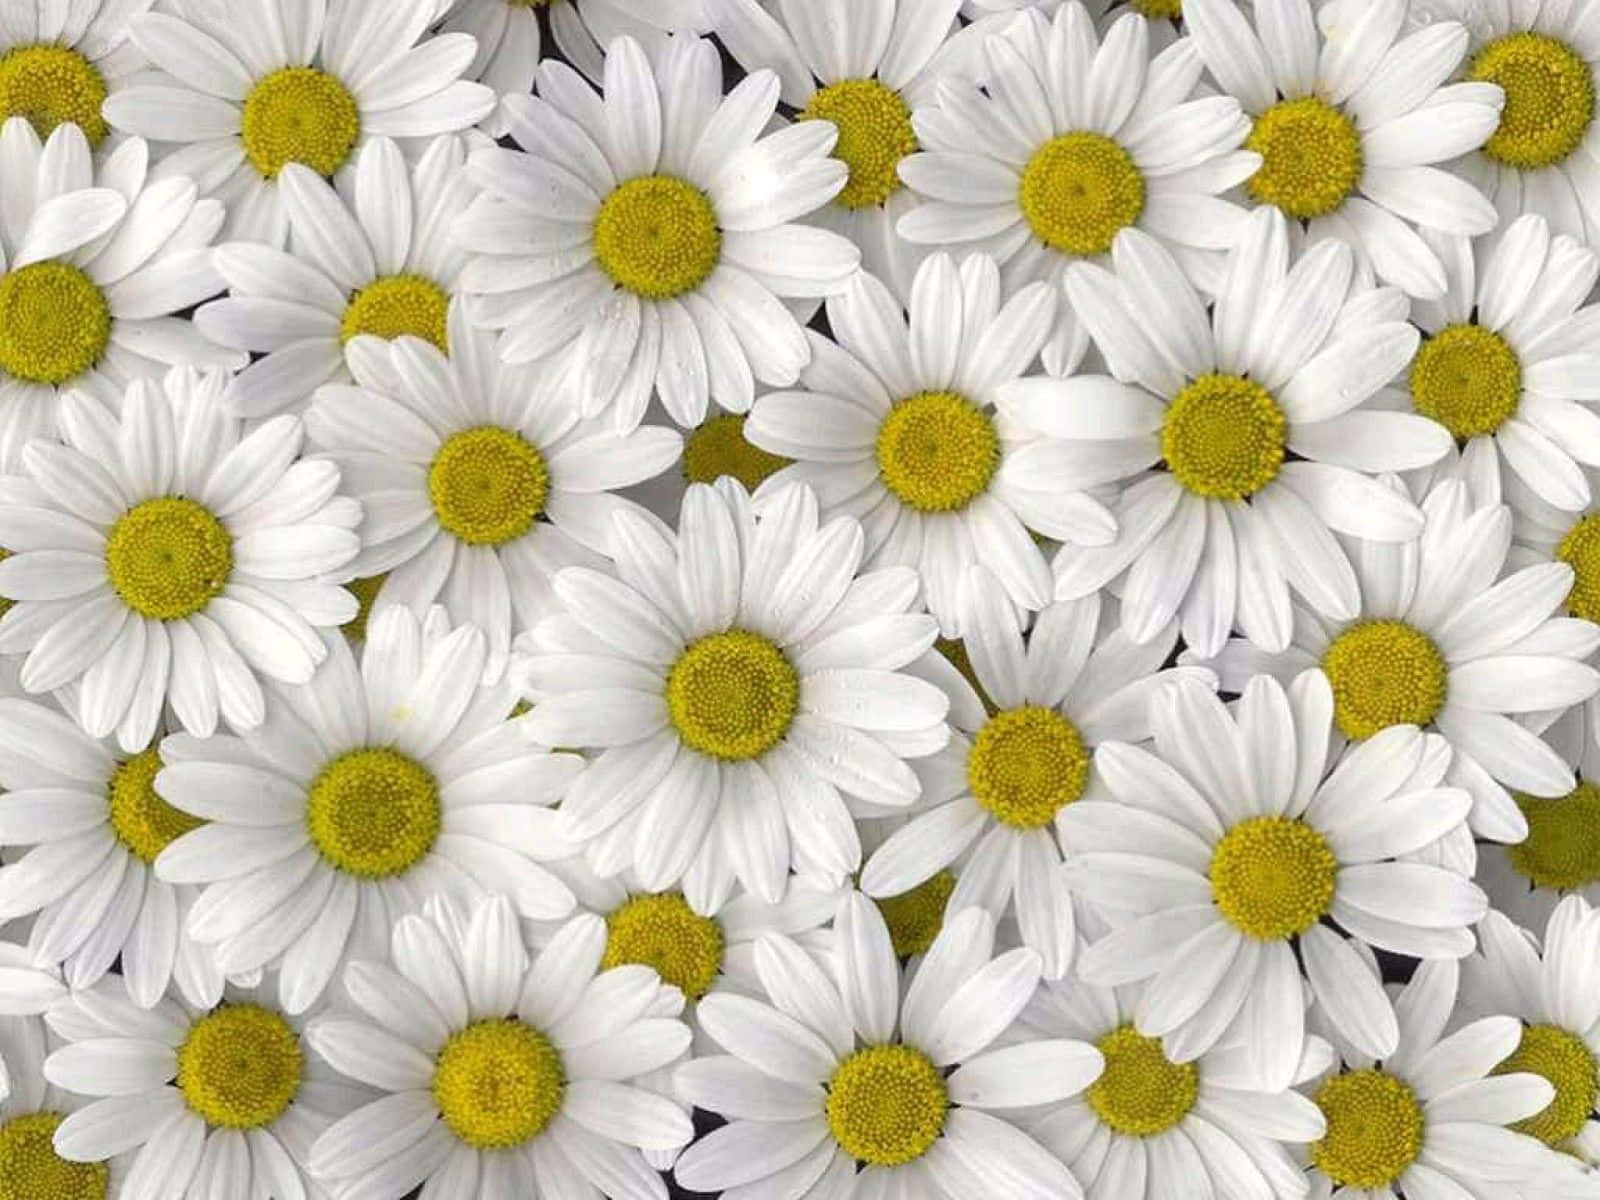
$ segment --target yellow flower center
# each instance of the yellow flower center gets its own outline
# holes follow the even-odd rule
[[[1162,453],[1176,480],[1195,495],[1213,499],[1240,500],[1255,493],[1275,479],[1286,454],[1287,420],[1271,394],[1257,383],[1236,375],[1215,373],[1202,376],[1183,387],[1167,406],[1162,432]]]
[[[558,1050],[543,1033],[511,1017],[476,1021],[452,1035],[438,1054],[431,1089],[444,1122],[461,1142],[481,1150],[504,1149],[525,1143],[540,1133],[561,1108],[566,1084],[565,1069]]]
[[[645,299],[662,300],[695,290],[711,273],[719,262],[722,238],[711,199],[689,182],[672,176],[652,175],[627,180],[610,193],[600,206],[593,229],[596,258],[613,283]]]
[[[1046,245],[1068,255],[1087,256],[1108,252],[1118,231],[1133,225],[1145,209],[1146,182],[1128,152],[1115,141],[1098,133],[1075,131],[1057,136],[1034,152],[1024,170],[1019,188],[1018,205],[1033,234]]]
[[[1327,912],[1334,896],[1338,862],[1322,834],[1310,826],[1293,818],[1272,816],[1247,819],[1231,828],[1215,846],[1209,870],[1214,900],[1225,919],[1246,936],[1265,941],[1294,936],[1310,928]]]
[[[1260,154],[1264,163],[1246,184],[1256,201],[1276,206],[1288,216],[1305,219],[1326,215],[1338,209],[1356,187],[1362,175],[1363,156],[1360,136],[1348,115],[1315,96],[1278,102],[1256,119],[1244,147]]]
[[[200,612],[226,586],[233,567],[232,537],[222,523],[201,504],[183,497],[168,496],[147,500],[130,509],[119,519],[107,538],[105,554],[109,583],[128,606],[144,617],[157,620],[177,620]]]
[[[1445,426],[1459,440],[1492,433],[1517,412],[1521,394],[1521,365],[1515,352],[1502,336],[1472,323],[1450,326],[1423,342],[1413,362],[1410,375],[1410,389],[1415,410]]]
[[[1380,1189],[1392,1183],[1419,1157],[1425,1125],[1422,1110],[1412,1090],[1399,1079],[1373,1068],[1333,1076],[1320,1087],[1314,1099],[1326,1118],[1326,1135],[1311,1146],[1311,1163],[1337,1184],[1357,1188]]]
[[[1553,1024],[1525,1026],[1517,1049],[1498,1065],[1493,1073],[1529,1072],[1544,1077],[1557,1093],[1551,1103],[1534,1115],[1511,1124],[1511,1129],[1537,1138],[1553,1147],[1561,1147],[1583,1129],[1594,1110],[1600,1094],[1600,1074],[1595,1057],[1581,1036]]]
[[[1334,696],[1336,723],[1348,739],[1363,740],[1394,724],[1428,725],[1446,701],[1448,664],[1430,637],[1402,621],[1382,619],[1357,622],[1336,637],[1324,651],[1321,664]]]
[[[133,854],[147,864],[153,863],[157,857],[171,842],[206,823],[201,819],[170,805],[155,792],[154,781],[163,764],[157,748],[151,747],[120,764],[112,776],[109,788],[109,821],[115,836]]]
[[[100,111],[109,91],[100,71],[80,52],[60,45],[39,44],[15,47],[0,57],[0,123],[13,117],[27,118],[41,138],[47,138],[60,124],[77,124],[92,147],[97,147],[109,131]]]
[[[760,634],[736,629],[706,636],[687,646],[667,676],[666,697],[671,722],[685,745],[705,755],[728,761],[756,758],[772,748],[786,734],[798,708],[799,676],[777,645]]]
[[[710,989],[722,962],[725,936],[715,920],[696,914],[679,893],[634,895],[607,917],[608,936],[601,966],[603,970],[630,963],[652,967],[665,982],[677,987],[688,999],[698,1000]]]
[[[1149,20],[1179,20],[1182,15],[1181,0],[1132,0],[1132,8]]]
[[[315,68],[292,65],[272,72],[258,80],[244,102],[242,117],[242,139],[245,155],[264,178],[274,179],[287,163],[300,163],[322,175],[331,176],[347,161],[360,133],[360,115],[354,96],[338,78]]]
[[[441,445],[428,471],[428,493],[441,528],[470,545],[500,545],[527,534],[543,511],[550,487],[549,470],[540,450],[514,431],[494,426],[481,426],[456,433]]]
[[[1089,1104],[1103,1124],[1119,1135],[1142,1138],[1161,1134],[1177,1125],[1192,1109],[1198,1097],[1199,1070],[1195,1062],[1175,1063],[1165,1056],[1160,1039],[1141,1035],[1131,1024],[1124,1024],[1095,1042],[1105,1059],[1104,1073],[1084,1093]]]
[[[1574,580],[1566,600],[1567,609],[1571,615],[1592,621],[1600,621],[1600,514],[1588,514],[1577,519],[1555,548],[1555,557],[1573,567]]]
[[[348,581],[342,586],[356,598],[358,605],[357,615],[341,627],[344,634],[357,641],[364,641],[373,606],[387,575],[382,574]]]
[[[1030,706],[998,712],[978,731],[967,760],[967,781],[977,803],[1003,823],[1022,830],[1047,826],[1061,809],[1081,796],[1087,781],[1091,755],[1076,727],[1055,709]]]
[[[104,1200],[109,1190],[109,1169],[107,1163],[81,1163],[64,1160],[55,1153],[53,1141],[55,1131],[63,1119],[60,1113],[45,1111],[17,1116],[0,1127],[0,1200]]]
[[[881,205],[902,186],[896,170],[901,159],[918,149],[909,108],[899,94],[875,79],[851,79],[820,88],[796,119],[823,119],[833,122],[839,131],[833,154],[850,168],[846,187],[835,198],[839,205],[853,210]]]
[[[884,486],[906,505],[924,512],[948,512],[963,509],[986,490],[1000,462],[999,438],[989,415],[955,392],[926,391],[898,401],[883,420],[876,436],[875,453]]]
[[[96,366],[110,341],[111,313],[103,292],[81,269],[66,262],[47,261],[27,265],[0,277],[0,371],[28,382],[57,385],[73,379]]]
[[[709,419],[692,431],[685,442],[683,454],[683,474],[690,483],[711,483],[723,476],[733,476],[751,492],[771,475],[790,463],[789,459],[769,452],[749,442],[744,436],[745,414],[723,413]]]
[[[0,616],[2,616],[12,607],[15,602],[11,597],[0,596]],[[11,551],[5,549],[0,546],[0,563],[11,556]]]
[[[837,1144],[857,1161],[880,1167],[901,1166],[923,1156],[941,1134],[949,1102],[942,1074],[921,1051],[903,1044],[885,1044],[865,1048],[842,1060],[828,1084],[826,1120]]]
[[[342,316],[340,330],[341,344],[363,334],[389,339],[408,335],[426,340],[442,352],[448,353],[446,325],[449,297],[438,285],[424,276],[416,274],[399,274],[379,278],[355,294]]]
[[[876,903],[887,925],[895,954],[902,958],[926,953],[940,932],[947,903],[954,887],[955,877],[949,870],[941,870],[918,886],[898,895],[876,899]]]
[[[1468,79],[1495,83],[1506,92],[1499,124],[1482,149],[1489,158],[1513,168],[1532,171],[1560,163],[1581,145],[1595,114],[1595,91],[1590,67],[1569,44],[1545,34],[1523,30],[1491,41],[1475,56],[1467,71]]]
[[[178,1051],[177,1085],[190,1109],[213,1126],[244,1130],[269,1125],[285,1112],[298,1093],[302,1079],[303,1056],[295,1032],[280,1014],[253,1004],[227,1004],[195,1020]]]
[[[366,879],[381,879],[403,874],[423,858],[433,846],[441,826],[441,809],[437,784],[430,770],[406,755],[387,747],[369,747],[348,752],[328,763],[309,788],[306,820],[310,838],[324,859],[336,869]]]
[[[1600,883],[1600,787],[1581,779],[1573,791],[1558,797],[1539,797],[1513,792],[1514,799],[1528,823],[1528,836],[1523,842],[1505,847],[1512,867],[1537,887],[1565,891]]]

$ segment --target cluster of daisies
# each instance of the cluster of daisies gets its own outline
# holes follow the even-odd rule
[[[1168,1200],[1577,1200],[1600,1197],[1600,313],[1600,0],[177,0],[0,0],[0,1200]]]

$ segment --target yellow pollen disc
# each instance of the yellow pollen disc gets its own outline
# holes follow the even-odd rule
[[[1055,137],[1035,151],[1024,169],[1019,188],[1018,205],[1033,234],[1046,245],[1068,255],[1087,256],[1108,252],[1118,231],[1133,225],[1145,209],[1145,180],[1127,151],[1115,141],[1098,133],[1075,131]]]
[[[76,378],[96,365],[110,343],[111,313],[103,292],[82,270],[66,262],[47,261],[27,265],[0,277],[0,371],[28,382],[57,385]]]
[[[611,192],[600,206],[593,228],[596,259],[613,283],[645,299],[662,300],[693,291],[710,275],[720,259],[722,236],[711,200],[694,185],[673,176],[653,175],[629,179]]]
[[[448,353],[446,326],[449,296],[431,280],[418,274],[399,274],[379,278],[355,294],[342,316],[340,330],[341,344],[363,334],[389,339],[409,335],[428,341],[442,352]]]
[[[1495,1068],[1494,1074],[1528,1072],[1542,1076],[1554,1087],[1556,1094],[1551,1103],[1537,1113],[1509,1126],[1513,1130],[1535,1137],[1553,1147],[1560,1147],[1578,1134],[1585,1126],[1600,1099],[1600,1067],[1584,1040],[1575,1033],[1554,1025],[1533,1025],[1524,1028],[1518,1048]]]
[[[1119,1135],[1143,1138],[1161,1134],[1179,1123],[1190,1112],[1198,1097],[1199,1069],[1194,1062],[1174,1063],[1165,1056],[1160,1039],[1141,1035],[1131,1024],[1120,1026],[1095,1042],[1105,1059],[1104,1072],[1084,1093],[1090,1106],[1104,1124]]]
[[[1328,1124],[1323,1138],[1310,1146],[1311,1163],[1338,1185],[1357,1188],[1382,1189],[1394,1181],[1419,1157],[1425,1125],[1422,1110],[1412,1090],[1399,1079],[1372,1068],[1333,1076],[1322,1085],[1314,1097]]]
[[[428,470],[428,490],[440,527],[470,545],[500,545],[525,535],[543,512],[551,484],[547,465],[539,450],[513,430],[484,425],[456,433],[443,443]]]
[[[92,148],[98,146],[109,130],[100,112],[108,93],[105,81],[98,69],[78,51],[59,45],[44,44],[15,47],[0,57],[0,123],[13,117],[27,118],[41,138],[47,138],[60,124],[77,124]]]
[[[1324,651],[1321,664],[1334,695],[1336,723],[1348,739],[1363,740],[1394,724],[1428,725],[1446,700],[1448,667],[1442,654],[1427,635],[1402,621],[1383,619],[1358,622],[1337,636]]]
[[[565,1069],[558,1050],[542,1032],[513,1018],[479,1020],[454,1033],[438,1054],[431,1089],[444,1122],[460,1141],[480,1150],[505,1149],[525,1143],[540,1133],[561,1108],[566,1084]]]
[[[1061,809],[1081,796],[1087,781],[1091,755],[1074,725],[1054,709],[1031,706],[998,712],[979,730],[968,756],[967,781],[977,803],[1004,824],[1021,829],[1040,828],[1050,823]]]
[[[603,970],[627,964],[640,964],[653,968],[665,982],[677,987],[688,999],[697,1000],[710,989],[722,962],[725,938],[717,921],[695,913],[679,893],[635,895],[607,917],[608,936],[601,965]]]
[[[302,1078],[302,1054],[296,1034],[281,1015],[253,1004],[228,1004],[194,1021],[178,1052],[177,1085],[190,1109],[212,1125],[241,1130],[268,1126],[286,1110],[299,1091]]]
[[[1362,175],[1363,157],[1360,135],[1351,119],[1340,110],[1313,96],[1279,102],[1256,119],[1244,147],[1260,154],[1264,163],[1245,185],[1257,201],[1275,206],[1288,216],[1305,219],[1326,215],[1338,209],[1355,189]]]
[[[787,732],[798,708],[799,676],[777,645],[759,634],[737,629],[705,636],[687,647],[671,668],[667,678],[666,697],[671,722],[685,745],[703,754],[727,761],[755,758],[772,748]]]
[[[232,537],[219,520],[203,506],[188,498],[167,496],[144,501],[126,512],[108,534],[105,553],[109,583],[128,606],[144,617],[157,620],[177,620],[200,612],[224,589],[233,568]]]
[[[387,575],[384,574],[352,580],[342,585],[357,599],[358,611],[354,618],[341,627],[344,634],[357,641],[364,641],[373,606]]]
[[[12,598],[0,596],[0,616],[2,616],[12,607],[15,602]],[[11,552],[3,548],[0,548],[0,563],[11,556]]]
[[[154,781],[163,764],[157,748],[151,747],[120,764],[113,775],[109,787],[109,821],[114,834],[130,852],[147,864],[152,863],[168,844],[207,822],[167,803],[155,792]]]
[[[1582,142],[1595,114],[1595,90],[1590,67],[1569,44],[1540,32],[1522,31],[1491,41],[1475,56],[1467,72],[1467,79],[1498,84],[1506,94],[1498,126],[1482,149],[1491,160],[1522,170],[1537,170],[1563,162]]]
[[[1132,0],[1133,9],[1150,20],[1179,20],[1182,15],[1181,0]]]
[[[926,953],[942,928],[944,912],[955,883],[955,876],[948,870],[941,870],[923,883],[908,891],[895,896],[880,898],[875,901],[887,925],[895,954],[902,958]]]
[[[1517,412],[1520,401],[1522,374],[1518,355],[1500,335],[1475,324],[1450,325],[1422,343],[1411,367],[1410,388],[1415,411],[1445,426],[1458,440],[1492,433]]]
[[[867,1047],[841,1061],[828,1084],[826,1119],[835,1140],[844,1151],[858,1161],[881,1167],[901,1166],[923,1156],[941,1134],[949,1103],[943,1075],[921,1051],[903,1044],[886,1044]]]
[[[956,392],[931,391],[917,393],[896,403],[880,424],[874,448],[883,485],[906,505],[923,512],[948,512],[963,509],[986,490],[1000,462],[999,438],[989,416]]]
[[[978,678],[963,641],[959,639],[947,639],[942,637],[935,640],[934,648],[953,665],[974,690],[988,715],[992,716],[999,710],[986,692]]]
[[[1523,842],[1505,847],[1510,864],[1536,887],[1567,891],[1600,883],[1600,787],[1581,779],[1574,790],[1561,797],[1538,797],[1513,792],[1514,799],[1528,823],[1528,836]]]
[[[1167,406],[1162,432],[1162,454],[1177,481],[1194,494],[1211,499],[1239,500],[1254,494],[1275,479],[1286,454],[1287,420],[1271,394],[1257,383],[1240,376],[1212,373],[1188,383]]]
[[[823,119],[833,122],[839,131],[833,154],[850,168],[847,184],[835,199],[838,204],[851,210],[883,205],[902,185],[897,173],[900,160],[918,149],[908,106],[898,93],[875,79],[854,79],[833,84],[819,89],[796,119]]]
[[[513,8],[532,9],[546,7],[555,2],[557,0],[505,0],[507,6]]]
[[[107,1163],[81,1163],[64,1160],[55,1153],[52,1137],[63,1118],[60,1113],[45,1111],[19,1116],[0,1126],[0,1200],[103,1200],[108,1195],[109,1169]]]
[[[310,839],[328,863],[340,871],[366,879],[386,878],[404,873],[424,857],[433,846],[441,826],[441,810],[437,784],[431,772],[410,757],[385,746],[353,750],[330,762],[313,782],[308,792],[307,822]]]
[[[1555,557],[1573,567],[1574,581],[1566,600],[1567,609],[1571,615],[1592,621],[1600,621],[1600,514],[1591,514],[1581,517],[1573,524],[1555,548]]]
[[[710,483],[723,476],[733,476],[751,492],[771,475],[790,463],[789,459],[771,453],[749,442],[744,436],[745,416],[741,414],[723,413],[708,419],[688,435],[683,452],[683,474],[689,482]]]
[[[275,70],[258,80],[244,102],[242,117],[242,139],[245,155],[264,178],[273,179],[287,163],[299,163],[323,175],[331,176],[347,161],[360,133],[360,115],[355,99],[342,82],[330,74],[310,67],[298,66]]]
[[[1327,911],[1333,899],[1339,862],[1322,835],[1312,827],[1292,818],[1273,816],[1248,819],[1232,827],[1216,845],[1208,872],[1216,905],[1226,920],[1243,934],[1263,941],[1290,937],[1311,928]]]

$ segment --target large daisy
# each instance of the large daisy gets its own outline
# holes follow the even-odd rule
[[[1293,258],[1284,217],[1267,207],[1253,213],[1211,310],[1158,242],[1136,229],[1121,233],[1113,250],[1115,274],[1091,263],[1072,266],[1065,285],[1116,379],[1093,376],[1019,384],[999,396],[1000,412],[1055,437],[1018,451],[1012,478],[1026,486],[1064,475],[1084,487],[1123,481],[1116,540],[1104,547],[1063,549],[1054,559],[1057,598],[1083,597],[1121,576],[1122,624],[1135,641],[1147,640],[1178,616],[1187,644],[1202,656],[1216,652],[1235,625],[1254,643],[1280,649],[1290,638],[1290,591],[1330,619],[1351,619],[1359,606],[1356,576],[1336,532],[1392,544],[1417,537],[1422,515],[1408,498],[1380,485],[1366,472],[1421,467],[1449,451],[1445,430],[1414,414],[1374,411],[1363,404],[1409,360],[1419,340],[1400,293],[1357,283],[1352,252],[1339,240],[1322,241]]]
[[[672,37],[653,65],[635,39],[619,38],[609,47],[601,102],[574,70],[550,59],[539,67],[539,97],[507,97],[502,108],[520,150],[486,149],[473,153],[467,169],[486,192],[460,217],[455,234],[471,255],[462,286],[478,295],[473,319],[501,331],[500,353],[518,363],[557,354],[586,416],[610,409],[619,429],[637,425],[654,388],[679,424],[698,424],[710,399],[726,410],[748,410],[755,380],[776,386],[792,385],[810,354],[801,326],[780,298],[824,296],[838,292],[859,264],[859,253],[846,238],[795,222],[824,205],[844,187],[848,168],[829,156],[838,133],[828,121],[805,122],[762,136],[777,104],[778,81],[770,71],[753,72],[722,97],[719,59],[710,41],[687,35]]]
[[[470,127],[494,109],[495,96],[488,87],[462,79],[476,55],[476,41],[466,34],[427,35],[438,0],[341,0],[333,4],[262,0],[240,5],[212,0],[166,0],[163,12],[146,14],[130,22],[132,41],[160,71],[112,94],[103,109],[112,128],[172,145],[161,171],[193,176],[205,193],[216,196],[228,205],[228,237],[283,245],[289,227],[277,184],[284,165],[297,162],[324,176],[336,176],[363,142],[374,137],[421,139]]]
[[[92,737],[114,733],[123,749],[136,753],[149,746],[166,703],[189,732],[206,737],[221,718],[235,730],[256,727],[265,715],[261,678],[304,684],[327,653],[316,628],[336,626],[355,615],[355,598],[326,580],[355,556],[360,507],[339,492],[339,470],[331,463],[297,462],[304,433],[297,417],[277,416],[246,433],[219,405],[227,376],[174,369],[161,380],[130,384],[118,418],[88,392],[71,392],[62,403],[63,444],[35,440],[22,450],[21,473],[0,479],[0,545],[13,551],[0,565],[0,594],[16,601],[0,621],[0,653],[27,653],[20,676],[24,689],[38,693],[81,682],[77,716]]]
[[[27,118],[42,139],[64,124],[75,124],[96,149],[110,132],[100,110],[107,96],[123,87],[145,64],[143,57],[128,39],[129,21],[151,7],[153,0],[83,0],[71,5],[48,0],[13,0],[0,17],[0,121],[15,117]]]

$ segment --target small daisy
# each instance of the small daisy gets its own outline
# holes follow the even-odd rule
[[[924,882],[972,848],[948,903],[952,911],[977,903],[999,918],[1014,909],[1022,941],[1041,955],[1046,978],[1060,979],[1069,965],[1075,919],[1057,841],[1077,804],[1098,800],[1097,749],[1104,742],[1140,742],[1151,736],[1147,715],[1153,695],[1186,677],[1203,686],[1214,681],[1209,672],[1184,668],[1160,670],[1177,641],[1176,623],[1146,645],[1131,644],[1097,594],[1044,608],[1025,641],[994,578],[980,566],[967,578],[961,617],[971,664],[993,711],[954,670],[936,675],[950,695],[950,721],[957,731],[943,751],[917,764],[926,808],[886,839],[867,862],[860,881],[869,896],[894,896]]]
[[[297,162],[328,178],[338,174],[365,140],[380,137],[421,139],[468,128],[492,111],[496,96],[488,87],[462,79],[477,53],[476,41],[463,33],[428,35],[437,0],[343,0],[331,5],[280,0],[255,0],[243,5],[216,0],[166,0],[164,12],[144,14],[130,23],[132,41],[160,71],[114,93],[105,103],[104,116],[113,128],[174,146],[161,171],[189,175],[228,206],[228,238],[283,245],[289,228],[277,183],[283,166]]]
[[[924,600],[948,637],[956,634],[960,587],[970,565],[985,564],[1017,608],[1034,612],[1051,599],[1050,569],[1032,530],[1079,545],[1104,545],[1117,531],[1111,514],[1057,463],[1069,450],[1059,439],[996,417],[994,405],[1007,391],[1032,395],[1040,381],[1026,377],[1048,335],[1058,301],[1046,284],[1027,285],[1001,306],[1001,276],[992,258],[972,254],[957,268],[948,254],[929,257],[916,274],[907,315],[882,281],[862,272],[843,295],[828,301],[827,314],[836,342],[810,332],[811,362],[801,373],[802,390],[772,392],[758,399],[744,428],[756,446],[800,461],[774,476],[767,491],[799,479],[814,487],[829,510],[850,513],[862,521],[871,562],[912,566],[921,576]],[[1019,480],[1017,463],[1029,454],[1053,464]]]
[[[845,799],[901,809],[917,799],[919,780],[905,761],[933,754],[945,745],[947,700],[942,691],[902,670],[931,646],[937,630],[932,618],[914,612],[916,577],[903,567],[858,573],[864,551],[857,521],[841,515],[819,525],[816,496],[802,485],[779,490],[757,516],[742,488],[728,479],[714,487],[696,484],[686,492],[677,535],[636,512],[614,517],[613,551],[620,577],[577,566],[555,576],[553,592],[563,612],[536,626],[510,672],[534,703],[525,728],[536,742],[599,750],[560,808],[564,836],[633,869],[641,886],[655,892],[681,883],[697,911],[715,911],[711,900],[733,876],[768,903],[781,899],[792,864],[806,863],[834,883],[859,867],[861,847]]]
[[[1065,548],[1055,559],[1057,598],[1085,596],[1121,576],[1122,624],[1135,641],[1145,640],[1178,616],[1186,643],[1200,655],[1215,654],[1235,625],[1253,642],[1276,650],[1289,642],[1290,591],[1331,619],[1349,619],[1360,604],[1355,574],[1336,532],[1387,544],[1416,538],[1423,516],[1410,500],[1373,480],[1367,472],[1422,467],[1446,454],[1451,442],[1444,429],[1414,414],[1375,411],[1363,405],[1410,359],[1419,339],[1399,292],[1360,286],[1350,248],[1338,240],[1321,241],[1292,259],[1286,222],[1275,209],[1253,213],[1211,311],[1158,242],[1136,229],[1120,234],[1113,252],[1116,274],[1086,263],[1069,269],[1066,287],[1117,380],[1092,376],[1020,386],[999,396],[1001,414],[1070,443],[1020,451],[1013,478],[1033,486],[1064,473],[1082,486],[1128,481],[1117,506],[1118,537],[1104,548]]]
[[[1067,1167],[1020,1129],[1014,1110],[1065,1100],[1099,1077],[1104,1060],[1094,1047],[1068,1037],[1028,1038],[990,1049],[1029,1001],[1039,981],[1040,959],[1021,947],[995,956],[993,919],[971,908],[952,918],[913,976],[903,980],[882,915],[857,892],[844,900],[836,918],[835,978],[789,939],[770,934],[757,945],[756,965],[771,1003],[728,994],[710,996],[699,1005],[700,1023],[727,1054],[702,1057],[677,1069],[677,1086],[685,1101],[730,1119],[682,1153],[674,1172],[685,1189],[769,1196],[1083,1196]]]
[[[394,1198],[425,1182],[424,1195],[509,1200],[513,1197],[610,1196],[618,1200],[666,1200],[666,1187],[638,1149],[667,1149],[687,1143],[693,1132],[688,1115],[672,1101],[632,1084],[636,1077],[673,1061],[689,1047],[689,1030],[677,1018],[683,998],[646,967],[604,968],[605,926],[591,913],[576,917],[538,954],[530,955],[508,901],[495,896],[464,911],[439,899],[395,924],[391,962],[355,961],[346,968],[344,984],[359,1014],[319,1017],[309,1028],[309,1041],[341,1072],[388,1094],[346,1116],[318,1138],[310,1154],[313,1171],[342,1195]]]
[[[0,544],[14,552],[0,563],[0,594],[17,601],[0,621],[0,653],[28,653],[19,678],[35,694],[82,682],[77,717],[94,738],[115,732],[123,750],[139,753],[149,745],[166,702],[188,732],[209,736],[220,716],[235,730],[256,727],[265,714],[261,678],[304,684],[327,653],[316,629],[340,624],[355,614],[355,599],[325,580],[355,556],[360,508],[338,493],[339,473],[332,463],[298,462],[303,433],[299,419],[281,415],[246,433],[219,406],[227,376],[174,369],[161,380],[130,384],[118,418],[87,392],[69,392],[62,404],[63,445],[34,440],[21,453],[21,474],[0,478]]]
[[[413,167],[407,164],[394,140],[371,139],[355,159],[349,196],[343,196],[312,170],[291,162],[279,174],[280,202],[289,222],[291,253],[250,241],[231,242],[217,248],[214,261],[230,295],[199,308],[194,324],[216,343],[262,355],[234,379],[224,400],[235,414],[252,418],[301,407],[313,390],[330,379],[349,379],[348,345],[359,336],[420,338],[447,352],[447,311],[465,259],[449,238],[449,225],[477,192],[463,171],[467,147],[460,137],[442,136],[431,140]]]
[[[514,629],[528,628],[551,610],[550,576],[568,565],[600,566],[610,546],[612,513],[632,505],[610,493],[662,473],[678,459],[683,440],[675,430],[647,425],[622,435],[581,422],[546,372],[502,363],[494,353],[492,334],[470,328],[460,301],[448,310],[452,357],[414,337],[387,343],[368,336],[350,344],[347,351],[356,386],[326,385],[317,390],[305,418],[312,443],[338,464],[364,508],[363,550],[349,568],[360,577],[386,576],[375,596],[375,604],[403,603],[421,616],[436,600],[445,603],[454,618],[477,625],[489,637],[489,672],[496,678],[504,667]]]
[[[121,89],[145,64],[142,56],[128,40],[129,21],[150,7],[154,0],[82,0],[69,5],[50,0],[11,0],[0,20],[0,122],[17,116],[28,119],[43,139],[62,124],[76,124],[93,148],[98,148],[110,132],[100,110],[108,95]]]
[[[502,108],[519,150],[483,149],[469,157],[468,172],[485,191],[456,224],[456,235],[471,257],[461,286],[478,295],[473,319],[500,332],[500,354],[519,363],[559,353],[586,417],[609,408],[623,430],[638,424],[654,388],[673,418],[686,427],[704,419],[708,398],[729,411],[748,410],[756,379],[774,386],[791,386],[810,355],[802,327],[781,299],[838,293],[859,264],[859,252],[846,238],[796,222],[827,203],[846,185],[846,164],[828,157],[838,134],[828,121],[804,122],[761,136],[777,105],[778,81],[769,70],[751,73],[722,98],[720,61],[709,40],[675,35],[652,63],[636,40],[619,37],[607,55],[602,100],[572,68],[549,59],[539,67],[539,96],[508,96]]]

